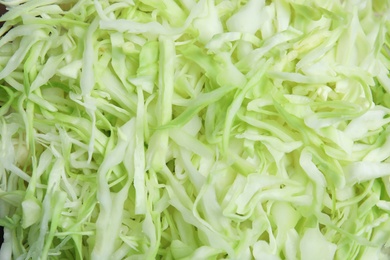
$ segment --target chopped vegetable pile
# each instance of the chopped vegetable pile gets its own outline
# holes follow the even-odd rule
[[[0,223],[4,228],[4,240],[0,252],[0,259],[301,259],[389,259],[390,248],[390,0],[130,0],[10,0],[2,2],[9,10],[0,20],[5,22],[0,31]]]

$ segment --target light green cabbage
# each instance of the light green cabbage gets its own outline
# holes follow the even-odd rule
[[[389,259],[390,244],[390,1],[386,0],[236,0],[232,1],[216,0],[10,0],[0,2],[8,6],[9,12],[0,18],[5,23],[0,32],[0,223],[4,228],[4,241],[0,251],[0,259],[300,259]]]

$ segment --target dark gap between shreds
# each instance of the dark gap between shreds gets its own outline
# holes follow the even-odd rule
[[[0,16],[1,16],[7,12],[6,7],[4,5],[0,4]],[[0,27],[2,27],[4,23],[5,22],[0,22]]]
[[[4,227],[2,226],[0,226],[0,247],[1,247],[4,241]]]

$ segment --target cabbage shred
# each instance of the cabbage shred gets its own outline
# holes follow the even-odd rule
[[[390,2],[377,0],[273,0],[198,0],[79,0],[13,0],[1,2],[10,9],[0,20],[5,23],[0,32],[0,223],[4,228],[4,240],[0,252],[0,259],[346,259],[388,259],[390,244]]]

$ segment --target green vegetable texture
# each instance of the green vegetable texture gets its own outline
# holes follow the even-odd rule
[[[9,11],[0,18],[4,24],[0,29],[0,223],[4,228],[4,241],[0,250],[0,259],[248,259],[271,260],[390,259],[390,0],[172,0],[3,0]]]

